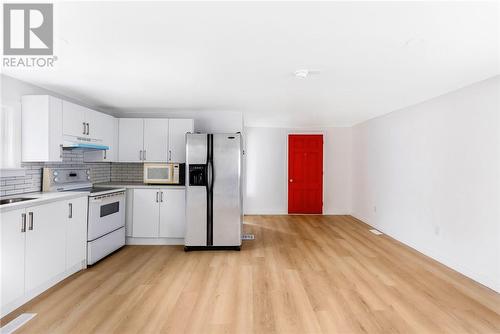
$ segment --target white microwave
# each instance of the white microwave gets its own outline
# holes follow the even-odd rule
[[[180,184],[180,164],[176,163],[144,163],[144,184]]]

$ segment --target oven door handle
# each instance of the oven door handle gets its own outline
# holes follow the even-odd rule
[[[104,195],[100,196],[96,196],[95,198],[91,198],[89,202],[94,203],[109,203],[118,201],[126,199],[125,198],[125,193],[123,192],[120,193],[112,194],[112,196],[108,196]]]

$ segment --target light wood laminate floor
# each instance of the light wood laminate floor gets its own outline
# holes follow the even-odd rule
[[[245,241],[241,252],[229,251],[185,253],[181,246],[128,246],[96,265],[71,277],[3,319],[3,324],[23,312],[34,312],[39,314],[17,332],[22,333],[184,333],[470,333],[500,333],[500,295],[451,270],[386,236],[377,236],[369,232],[369,227],[349,216],[247,216],[244,232],[255,233],[255,241]]]

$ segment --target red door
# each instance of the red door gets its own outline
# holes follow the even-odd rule
[[[289,135],[288,146],[288,213],[315,214],[322,214],[323,174],[323,135]]]

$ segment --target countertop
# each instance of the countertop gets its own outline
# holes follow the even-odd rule
[[[2,199],[17,198],[34,198],[33,200],[29,200],[25,201],[8,204],[0,205],[0,213],[16,210],[48,203],[55,202],[63,200],[68,200],[84,196],[88,196],[90,192],[84,191],[79,192],[73,191],[66,192],[39,192],[27,193],[2,197]]]
[[[111,181],[113,182],[109,182],[95,183],[94,186],[97,187],[106,187],[127,188],[131,189],[152,188],[168,188],[185,189],[185,185],[179,185],[157,184],[144,184],[143,182],[123,181]]]

